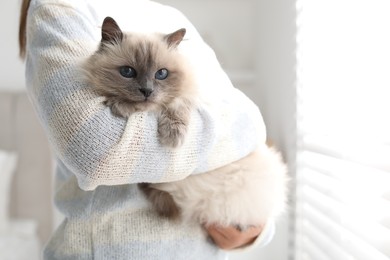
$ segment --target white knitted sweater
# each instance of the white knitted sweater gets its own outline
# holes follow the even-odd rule
[[[259,109],[244,95],[233,86],[221,68],[212,50],[206,45],[190,22],[175,9],[144,0],[118,0],[102,1],[72,0],[32,0],[29,11],[27,30],[27,53],[26,76],[29,95],[46,131],[54,152],[58,159],[55,200],[56,205],[65,216],[65,220],[50,240],[44,252],[44,259],[222,259],[225,254],[208,241],[199,225],[174,223],[158,217],[138,189],[136,182],[168,182],[182,179],[191,174],[198,174],[221,166],[243,157],[255,149],[256,145],[265,141],[265,129]],[[155,31],[168,33],[183,27],[187,29],[186,40],[180,46],[180,51],[189,57],[194,66],[204,103],[192,114],[187,140],[180,149],[172,150],[163,147],[158,143],[156,117],[151,113],[136,113],[127,120],[113,116],[108,108],[103,105],[103,98],[96,95],[91,86],[85,85],[77,75],[77,63],[95,51],[100,40],[100,26],[105,16],[113,16],[124,30],[148,32]],[[273,224],[268,224],[256,243],[266,243],[273,234]]]

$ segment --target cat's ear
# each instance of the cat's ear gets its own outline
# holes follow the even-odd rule
[[[122,41],[123,37],[123,34],[120,28],[114,19],[110,17],[106,17],[103,22],[102,27],[102,43],[114,43]]]
[[[186,33],[186,29],[184,28],[182,28],[170,34],[168,34],[164,36],[164,40],[167,42],[169,47],[177,47],[183,39]]]

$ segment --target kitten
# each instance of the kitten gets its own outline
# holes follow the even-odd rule
[[[88,59],[84,66],[88,82],[95,86],[99,94],[106,97],[106,104],[116,116],[127,117],[136,111],[155,111],[158,115],[158,132],[160,144],[171,147],[179,147],[184,142],[191,110],[195,108],[196,89],[190,67],[176,49],[185,36],[185,28],[166,35],[157,34],[145,35],[123,33],[115,21],[107,16],[102,25],[102,38],[99,49]],[[278,215],[284,208],[286,196],[286,168],[279,153],[275,150],[264,145],[241,160],[204,174],[192,175],[183,180],[175,182],[150,184],[146,182],[138,185],[160,215],[172,219],[180,218],[185,221],[197,221],[202,224],[219,224],[223,226],[236,225],[243,229],[252,226],[263,225],[269,218]]]
[[[158,115],[158,128],[159,140],[163,145],[174,148],[179,146],[183,143],[196,94],[196,89],[192,79],[189,65],[177,49],[187,30],[181,29],[167,35],[157,34],[146,35],[133,33],[129,34],[123,33],[114,19],[107,17],[104,21],[102,27],[102,39],[98,49],[83,65],[83,70],[87,82],[94,86],[98,94],[106,97],[105,103],[115,115],[122,117],[128,117],[133,113],[139,111],[155,111]]]

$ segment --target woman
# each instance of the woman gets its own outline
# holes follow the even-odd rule
[[[29,96],[40,118],[57,159],[55,204],[66,217],[44,250],[44,259],[225,259],[226,253],[221,249],[236,249],[255,244],[265,245],[273,235],[273,221],[241,232],[233,227],[220,227],[216,226],[202,227],[196,224],[185,224],[165,220],[157,215],[136,187],[138,182],[168,182],[182,179],[192,174],[199,174],[239,159],[253,151],[258,143],[265,141],[265,130],[261,115],[255,105],[241,93],[233,87],[221,68],[212,50],[205,44],[192,24],[178,10],[152,2],[139,0],[90,1],[86,0],[24,0],[22,6],[19,41],[21,57],[26,57],[26,80]],[[193,114],[186,146],[174,151],[168,150],[160,146],[156,137],[156,120],[152,114],[144,113],[137,114],[126,120],[114,116],[90,86],[84,84],[77,76],[77,63],[95,50],[100,39],[100,24],[105,16],[112,16],[128,30],[169,32],[179,28],[187,28],[188,48],[184,50],[195,65],[201,86],[212,102],[203,105]],[[210,239],[205,238],[205,229]]]

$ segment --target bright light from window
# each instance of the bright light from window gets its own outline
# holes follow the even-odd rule
[[[298,17],[297,21],[298,33],[297,37],[298,109],[299,146],[297,168],[297,230],[296,260],[310,259],[365,260],[390,260],[390,0],[297,0]]]
[[[390,16],[390,1],[386,0],[303,0],[298,2],[298,6],[304,6],[299,15],[298,25],[300,33],[298,37],[300,70],[299,75],[299,83],[305,87],[303,95],[305,109],[305,130],[351,136],[385,140],[390,144]]]

